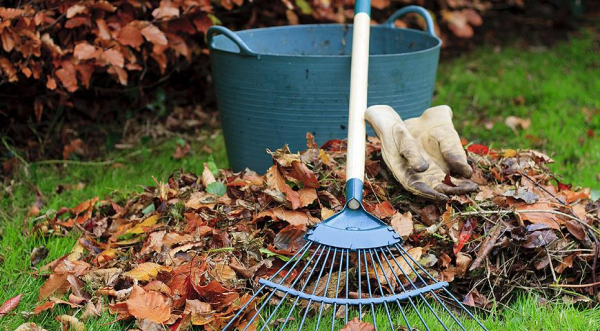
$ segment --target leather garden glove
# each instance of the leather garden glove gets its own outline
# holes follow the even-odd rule
[[[435,200],[448,200],[447,194],[462,194],[478,190],[478,185],[466,179],[452,179],[453,186],[443,183],[447,173],[454,173],[463,177],[471,177],[472,171],[467,162],[466,156],[451,120],[453,114],[448,106],[441,106],[427,109],[421,117],[405,121],[389,106],[378,105],[369,107],[365,113],[365,118],[371,125],[381,142],[384,161],[395,177],[406,189],[416,195]]]

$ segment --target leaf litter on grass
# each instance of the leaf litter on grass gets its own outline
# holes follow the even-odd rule
[[[294,155],[285,147],[272,153],[274,162],[264,176],[248,169],[235,173],[206,164],[202,175],[176,171],[167,180],[121,199],[95,197],[72,208],[63,207],[35,224],[36,234],[49,236],[77,230],[81,235],[72,252],[41,268],[39,273],[49,276],[40,290],[38,313],[59,304],[85,308],[81,320],[95,317],[105,311],[118,315],[118,319],[137,319],[139,328],[149,330],[167,324],[171,330],[183,330],[192,325],[204,326],[206,330],[221,329],[250,298],[260,278],[269,277],[304,245],[303,236],[309,228],[343,208],[345,175],[345,145],[343,141],[330,141],[319,148],[309,133],[306,151]],[[591,200],[588,189],[575,190],[559,182],[544,165],[552,159],[536,151],[494,150],[479,145],[466,148],[480,192],[453,197],[447,203],[434,203],[412,196],[393,181],[382,161],[378,139],[370,137],[367,143],[367,178],[364,197],[366,209],[391,224],[405,239],[405,246],[435,277],[451,283],[452,289],[466,304],[490,309],[494,302],[508,302],[515,288],[539,290],[548,294],[568,295],[572,300],[597,302],[597,242],[600,202]],[[78,330],[85,323],[62,314],[57,320]],[[239,321],[238,328],[247,325],[253,313],[252,307]],[[345,329],[370,329],[367,325],[353,320]],[[376,282],[375,278],[363,277],[363,282]],[[250,329],[259,325],[256,318]]]

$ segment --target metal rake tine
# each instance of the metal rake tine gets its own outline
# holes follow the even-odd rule
[[[379,256],[375,250],[375,256],[377,259],[377,263],[381,269],[381,272],[391,290],[394,295],[396,294],[396,290],[395,288],[390,281],[388,277],[383,270],[383,265]],[[402,315],[402,317],[406,323],[406,327],[408,327],[410,331],[413,328],[410,326],[410,322],[408,322],[408,318],[406,318],[406,315],[399,300],[395,301],[399,308]],[[381,295],[383,295],[383,290],[380,283],[379,287],[381,292]],[[388,261],[388,264],[393,274],[392,266],[391,266]],[[387,309],[387,304],[386,307]]]
[[[423,281],[425,280],[421,277],[418,273],[412,265],[412,264],[407,261],[405,255],[421,270],[427,274],[433,281],[436,281],[432,275],[428,273],[426,269],[424,268],[412,258],[408,252],[402,248],[402,252],[400,253],[403,258],[411,268],[416,275]],[[435,291],[429,291],[435,299],[450,316],[461,329],[467,331],[462,324],[455,315],[456,314],[452,313],[437,294]],[[451,294],[450,295],[461,307],[464,310],[474,319],[475,319],[478,324],[485,329],[477,319]],[[447,289],[443,289],[448,293],[451,293]]]
[[[427,284],[427,282],[423,279],[419,273],[407,259],[407,257],[416,265],[417,265],[419,269],[425,272],[429,276],[432,281],[437,282],[437,280],[433,277],[405,250],[402,248],[400,254],[404,260],[410,268],[423,283]],[[450,316],[459,327],[464,331],[466,331],[464,327],[457,318],[446,306],[441,299],[437,295],[434,290],[428,291],[433,297],[442,307]],[[436,313],[432,311],[436,317],[438,317]],[[429,306],[427,302],[425,303]],[[396,245],[397,247],[400,245]]]
[[[385,294],[381,285],[381,284],[377,270],[377,267],[374,262],[375,261],[373,255],[372,249],[368,249],[370,257],[373,262],[375,276],[381,296],[385,296]],[[388,307],[387,302],[383,302],[386,312],[390,326],[393,330],[394,326],[393,321],[392,321],[390,312]],[[382,266],[381,271],[385,278],[387,279],[387,278]]]
[[[247,326],[242,330],[245,331],[248,327],[260,313],[268,303],[277,291],[276,289],[273,289],[267,299],[265,299],[261,306],[253,316]],[[311,257],[304,267],[300,273],[296,278],[292,284],[292,286],[300,279],[300,275],[302,275],[310,263],[314,258],[319,250],[323,245],[318,245]],[[284,295],[277,306],[266,321],[265,324],[266,326],[270,320],[271,320],[287,296],[288,294],[286,291]],[[278,284],[282,284],[285,280],[291,273],[289,271],[279,282]],[[294,268],[299,263],[300,259],[298,259],[291,268]],[[260,329],[264,329],[265,325]],[[275,273],[278,274],[279,272]]]
[[[408,281],[410,283],[414,290],[418,291],[418,288],[415,283],[411,280],[409,276],[406,272],[402,267],[395,257],[392,251],[387,247],[386,248],[392,258],[404,276]],[[427,307],[433,314],[445,330],[449,330],[447,326],[444,323],[439,317],[431,305],[427,302],[426,298],[421,294],[423,293],[418,292],[418,295],[423,301]],[[422,320],[424,324],[425,324],[424,320]],[[406,262],[408,263],[410,267],[410,263]],[[427,325],[426,328],[428,328]]]
[[[448,328],[422,294],[423,293],[419,293],[419,295],[425,304],[445,330],[449,330]],[[392,257],[405,277],[411,284],[416,290],[417,288],[416,284],[410,279],[409,274],[407,274],[393,255],[393,253],[388,249]],[[404,254],[400,251],[400,255],[410,268],[417,276],[425,285],[429,284],[423,280],[418,273],[411,264],[406,258]],[[411,262],[412,260],[415,264],[419,264],[411,257]],[[436,280],[432,278],[434,281]]]
[[[422,266],[401,246],[395,243],[395,247],[400,251],[400,253],[406,261],[405,256],[406,256],[422,271],[429,277],[431,281],[437,282],[437,280]],[[412,266],[407,260],[406,262],[408,263],[411,268],[422,282],[427,283],[422,277]]]
[[[318,263],[323,255],[321,251],[320,256],[314,264],[307,278],[306,277],[307,281],[301,286],[300,292],[303,292],[306,287],[308,283],[308,281],[312,276],[317,267]],[[284,330],[288,322],[291,315],[295,309],[295,307],[299,301],[300,297],[296,297],[296,298],[283,324],[282,325],[281,330]],[[296,285],[294,284],[301,278],[298,277],[294,283],[289,287],[292,288]],[[319,245],[324,247],[326,246],[323,245]],[[308,262],[307,265],[308,267]]]
[[[477,322],[477,323],[482,329],[487,331],[487,328],[463,305],[448,289],[444,288],[443,289],[462,309],[464,311],[474,320]]]
[[[367,256],[366,252],[364,253],[363,254],[365,263],[366,279],[368,288],[369,298],[370,299],[374,298],[373,297],[371,287],[369,274]],[[377,328],[375,310],[374,304],[372,302],[370,303],[373,320],[373,324],[375,328],[376,330]],[[362,299],[362,297],[358,299]]]
[[[312,245],[312,243],[307,242],[297,253],[278,270],[274,275],[269,278],[271,281],[279,272],[281,270],[291,263],[296,259],[292,268],[294,268],[301,259],[297,256],[302,256]],[[225,327],[223,330],[227,330],[227,328],[231,326],[234,321],[244,312],[248,305],[257,298],[256,294],[260,293],[266,286],[262,285],[255,293],[251,299],[244,304]],[[284,277],[280,283],[280,285],[285,279]]]
[[[326,283],[325,292],[324,296],[327,296],[328,293],[331,276],[333,273],[333,268],[335,259],[337,255],[337,248],[334,248],[334,254],[331,260],[331,266],[330,266],[328,278]],[[324,304],[323,300],[320,305],[319,312],[316,325],[315,327],[315,331],[317,331],[320,323],[324,305]]]
[[[357,253],[358,265],[358,295],[359,299],[362,299],[362,293],[361,289],[362,285],[361,286],[362,281],[361,277],[362,271],[361,267],[360,250],[357,250],[356,253]],[[362,320],[362,305],[359,301],[358,307],[359,305],[359,320],[363,321]]]
[[[402,248],[400,254],[411,269],[417,276],[422,282],[426,283],[424,279],[420,276],[418,272],[406,258],[407,257],[421,270],[427,274],[432,281],[436,282],[435,278],[431,275],[416,261],[410,255],[407,251]],[[464,331],[467,331],[462,324],[458,319],[448,308],[434,290],[429,291],[434,298],[450,316],[459,327]]]
[[[316,291],[319,286],[320,281],[332,248],[330,247],[329,246],[327,253],[323,262],[315,283],[314,286],[313,290],[311,294],[315,295]],[[298,330],[300,331],[301,330],[307,316],[309,309],[310,311],[310,306],[312,303],[312,299],[309,299],[302,319]]]
[[[340,254],[341,258],[338,271],[338,277],[336,287],[335,298],[337,299],[338,298],[340,281],[344,259],[345,254],[344,254],[342,249]],[[333,307],[332,318],[331,330],[333,331],[335,326],[335,316],[337,308],[337,303],[334,303]],[[347,279],[347,275],[346,273],[346,277]]]
[[[412,306],[416,313],[426,330],[430,331],[430,330],[427,324],[410,296],[407,297],[407,298],[411,306]],[[395,272],[391,272],[397,282],[400,286],[401,287],[403,292],[408,292],[401,281],[398,276]],[[382,248],[380,248],[381,252],[382,252],[384,257],[385,257],[386,262],[392,271],[393,271],[393,267],[389,259],[386,255]],[[408,321],[406,317],[405,316],[405,320],[408,324]],[[401,305],[398,302],[399,306]],[[401,310],[402,312],[402,307]]]
[[[346,248],[346,291],[345,295],[347,300],[349,296],[349,268],[350,250]],[[348,314],[349,306],[346,302],[345,307],[345,323],[348,324]]]

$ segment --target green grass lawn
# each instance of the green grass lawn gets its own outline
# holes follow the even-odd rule
[[[540,48],[528,52],[518,48],[505,48],[498,52],[488,48],[483,48],[451,62],[440,64],[434,104],[449,104],[454,111],[456,128],[461,135],[471,141],[486,144],[492,147],[519,148],[533,148],[545,152],[557,162],[551,168],[569,183],[600,190],[600,56],[600,31],[595,27],[581,30],[576,38],[547,50]],[[517,135],[503,122],[508,115],[531,120],[531,126],[525,130],[518,128]],[[486,122],[494,127],[488,130],[485,126]]]
[[[549,50],[526,51],[516,48],[505,48],[499,52],[485,48],[451,61],[440,64],[435,104],[449,104],[454,110],[458,131],[468,140],[496,147],[525,148],[537,148],[551,155],[557,161],[552,167],[566,182],[599,190],[600,156],[600,57],[600,38],[598,33],[582,30],[576,37]],[[38,292],[44,278],[34,276],[35,270],[30,267],[29,254],[34,247],[45,245],[51,253],[39,266],[68,253],[75,241],[76,236],[43,238],[24,234],[32,225],[24,222],[27,211],[36,199],[36,188],[42,193],[43,212],[63,206],[74,206],[84,200],[118,190],[122,195],[154,182],[151,176],[164,180],[172,172],[180,168],[199,173],[208,155],[200,151],[201,143],[195,143],[192,154],[182,160],[176,160],[171,157],[177,141],[171,140],[157,146],[137,147],[140,155],[118,159],[122,166],[32,165],[27,176],[21,169],[10,187],[3,187],[0,193],[0,303],[20,293],[24,294],[21,304],[12,314],[0,318],[0,325],[11,330],[26,320],[20,312],[32,311],[37,304]],[[525,295],[500,313],[488,318],[484,322],[490,330],[595,330],[600,324],[600,309],[581,311],[570,305],[560,303],[541,305],[534,295]],[[80,316],[82,312],[59,308],[50,313],[36,316],[29,319],[52,331],[60,327],[53,317],[64,312]],[[129,325],[121,323],[110,324],[116,317],[107,314],[98,319],[86,321],[88,330],[123,330]],[[515,133],[504,124],[504,119],[510,115],[531,119],[531,127]],[[216,139],[205,142],[215,151],[214,158],[219,166],[226,167],[222,136],[216,135]],[[58,185],[85,183],[85,187],[57,193]],[[486,120],[495,123],[491,129],[485,128]],[[120,155],[106,155],[107,160]],[[428,320],[435,324],[433,316],[428,316]]]

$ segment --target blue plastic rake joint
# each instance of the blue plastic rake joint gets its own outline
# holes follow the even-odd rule
[[[363,187],[363,183],[359,179],[353,178],[346,182],[346,194],[347,200],[342,211],[334,215],[307,232],[306,239],[312,242],[324,244],[333,247],[353,250],[364,249],[369,249],[389,246],[402,243],[401,237],[389,226],[365,210],[362,203]]]

